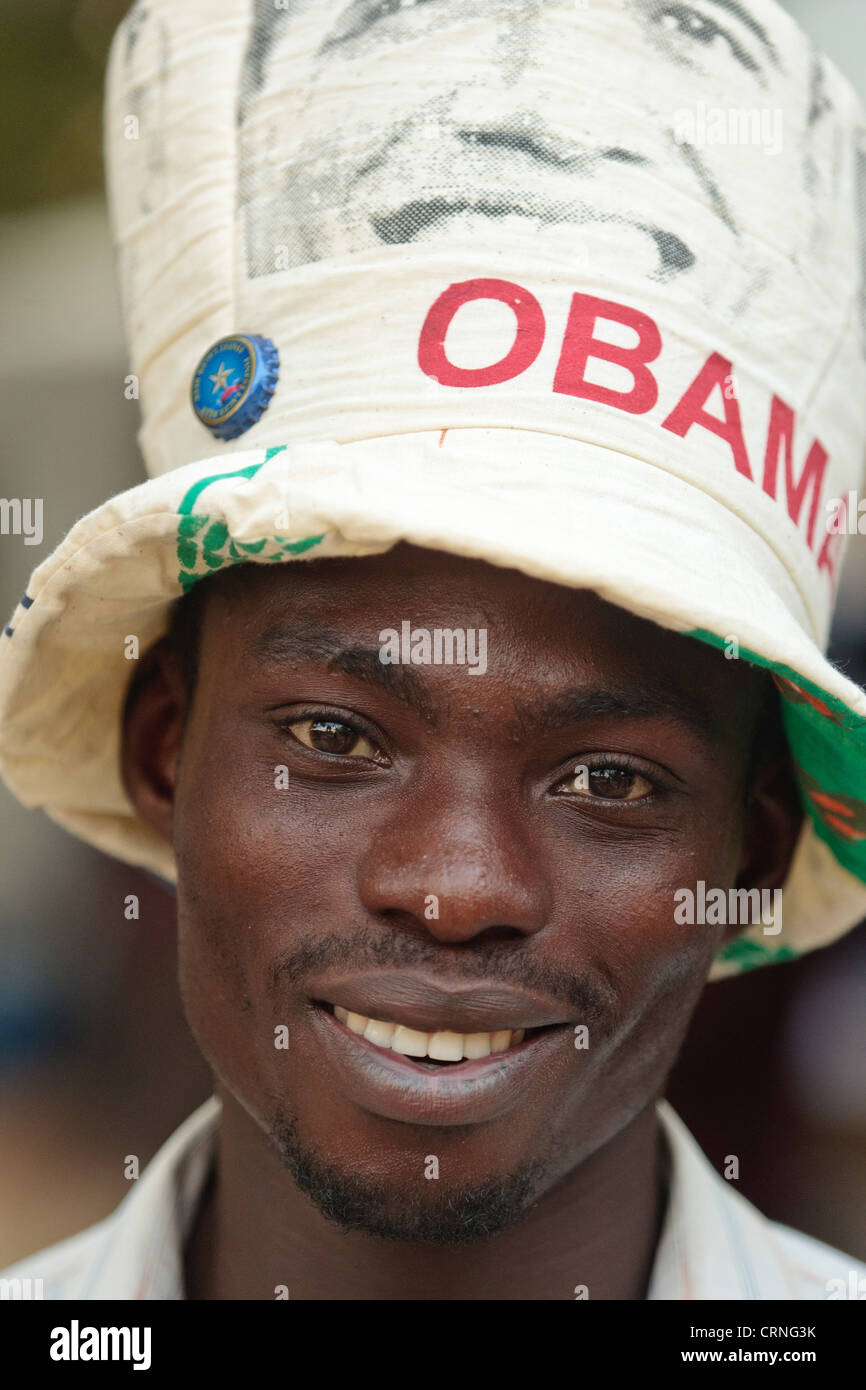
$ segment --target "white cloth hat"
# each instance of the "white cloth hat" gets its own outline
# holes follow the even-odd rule
[[[846,533],[855,528],[866,441],[866,117],[853,90],[775,1],[553,0],[344,0],[148,0],[134,5],[112,42],[104,113],[108,188],[132,370],[141,392],[141,447],[151,479],[86,515],[34,574],[0,645],[0,771],[15,795],[106,852],[174,879],[173,851],[137,818],[119,778],[120,714],[131,671],[124,640],[135,633],[143,650],[166,631],[174,599],[227,564],[380,553],[401,540],[503,565],[567,586],[585,587],[640,616],[738,654],[774,674],[807,816],[784,891],[784,928],[748,927],[714,964],[713,978],[828,943],[866,914],[866,695],[824,658]],[[233,379],[244,352],[263,369],[264,389],[245,396]],[[223,441],[201,418],[236,425],[249,427]]]

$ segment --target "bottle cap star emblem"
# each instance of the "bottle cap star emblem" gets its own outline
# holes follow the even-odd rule
[[[214,384],[214,388],[215,392],[222,392],[228,385],[230,376],[234,374],[232,369],[228,369],[223,361],[215,374],[210,374],[209,378]]]

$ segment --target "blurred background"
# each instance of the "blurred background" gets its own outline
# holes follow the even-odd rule
[[[137,1154],[143,1166],[179,1122],[211,1092],[211,1080],[183,1021],[175,978],[173,895],[155,880],[77,843],[39,812],[27,812],[0,786],[0,1268],[107,1215],[129,1189],[122,1172],[124,1155]],[[19,536],[0,537],[0,608],[6,621],[35,568],[83,513],[145,477],[136,444],[137,404],[124,398],[125,352],[102,182],[101,114],[104,65],[110,39],[130,0],[0,0],[0,106],[7,131],[0,199],[0,290],[5,330],[0,341],[0,494],[45,499],[43,541],[32,547]],[[717,984],[706,992],[667,1094],[720,1172],[729,1153],[740,1156],[739,1190],[767,1214],[866,1260],[866,926],[807,959]],[[866,5],[863,0],[788,0],[787,7],[866,97]],[[866,684],[866,539],[853,537],[850,544],[830,656]],[[124,920],[123,899],[133,891],[141,900],[139,921]]]

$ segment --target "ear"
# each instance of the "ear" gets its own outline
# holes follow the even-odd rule
[[[743,845],[740,868],[735,887],[744,889],[773,890],[781,887],[787,876],[803,823],[804,813],[790,757],[786,752],[765,762],[756,774],[748,796],[744,817]],[[725,943],[739,935],[743,924],[729,924],[724,937]]]
[[[172,843],[174,799],[187,703],[181,679],[167,639],[164,637],[148,650],[141,660],[128,690],[122,720],[121,775],[126,792],[141,819],[167,841]]]

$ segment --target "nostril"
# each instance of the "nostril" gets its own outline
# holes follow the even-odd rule
[[[502,943],[523,940],[526,934],[517,927],[503,925],[499,926],[494,925],[477,934],[471,941],[465,944],[470,945],[482,941],[494,943]]]

